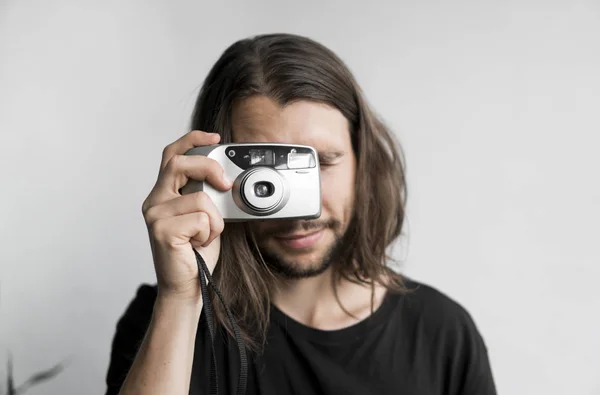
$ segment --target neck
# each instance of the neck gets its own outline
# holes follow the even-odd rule
[[[305,279],[293,280],[283,279],[277,282],[272,302],[284,313],[300,323],[317,329],[328,330],[342,329],[358,322],[368,317],[371,313],[372,289],[370,285],[357,284],[342,279],[335,285],[339,302],[335,295],[331,268],[320,275]],[[373,311],[379,307],[385,295],[386,288],[377,283],[374,290]]]

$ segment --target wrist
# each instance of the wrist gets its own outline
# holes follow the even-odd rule
[[[170,308],[190,310],[201,310],[203,304],[202,297],[200,290],[189,292],[177,292],[162,290],[159,287],[155,304],[156,307],[161,308]]]

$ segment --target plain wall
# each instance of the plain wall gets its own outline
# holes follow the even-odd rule
[[[499,393],[515,395],[600,394],[600,255],[598,248],[600,213],[600,4],[596,1],[315,1],[291,2],[267,1],[0,1],[0,371],[9,349],[14,356],[16,383],[66,357],[72,362],[55,380],[30,390],[29,394],[102,394],[114,326],[140,283],[155,280],[141,205],[154,183],[163,147],[185,133],[196,94],[211,65],[228,45],[245,36],[270,32],[289,32],[310,36],[336,51],[352,69],[374,108],[399,136],[406,154],[409,191],[407,228],[394,253],[402,262],[402,271],[439,289],[461,303],[472,314],[488,346]]]

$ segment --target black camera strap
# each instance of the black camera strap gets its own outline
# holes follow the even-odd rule
[[[220,300],[226,311],[229,320],[232,326],[238,347],[240,359],[240,371],[236,395],[244,395],[246,391],[247,375],[248,366],[247,361],[245,344],[240,334],[238,325],[230,309],[226,304],[222,295],[215,285],[211,275],[202,256],[192,247],[196,257],[198,267],[204,311],[211,341],[211,352],[212,356],[209,380],[210,395],[219,395],[218,384],[218,379],[216,357],[214,345],[215,331],[216,326],[213,326],[212,304],[208,294],[207,281]]]

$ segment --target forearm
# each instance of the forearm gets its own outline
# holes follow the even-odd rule
[[[159,296],[155,303],[152,319],[143,341],[121,390],[119,395],[151,395],[158,394],[187,395],[189,390],[191,371],[193,360],[196,333],[202,306],[202,302],[175,300],[171,298]]]

